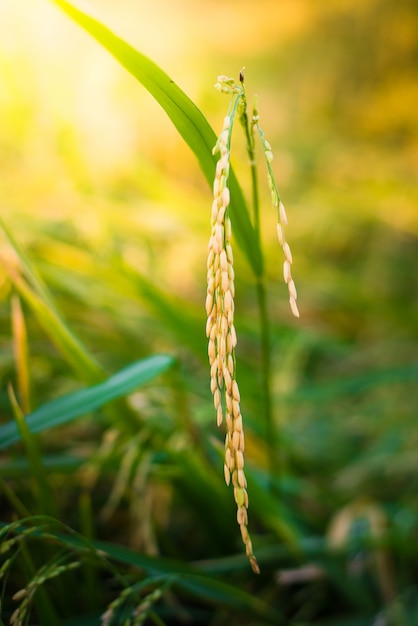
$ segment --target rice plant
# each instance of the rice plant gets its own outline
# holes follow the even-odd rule
[[[415,227],[413,205],[417,192],[408,175],[413,142],[401,144],[412,125],[399,98],[390,100],[386,81],[412,96],[392,68],[397,38],[404,56],[412,42],[385,0],[356,9],[348,2],[341,8],[292,6],[288,18],[281,4],[257,15],[240,9],[238,33],[251,49],[241,25],[262,19],[268,34],[278,14],[283,25],[280,54],[272,37],[235,77],[220,76],[213,91],[211,74],[241,67],[241,51],[233,52],[234,28],[230,29],[230,57],[208,55],[202,111],[159,66],[85,11],[64,0],[53,0],[60,23],[74,22],[115,58],[115,76],[125,70],[153,96],[196,160],[203,177],[182,167],[188,153],[179,151],[173,165],[159,140],[117,173],[93,174],[79,155],[69,122],[56,129],[48,115],[42,115],[29,77],[17,60],[8,79],[17,104],[2,92],[0,110],[7,122],[1,127],[0,154],[6,165],[0,186],[7,205],[0,217],[0,623],[77,626],[129,624],[280,624],[292,626],[415,626],[418,613],[416,597],[416,336],[414,284]],[[70,27],[61,50],[78,32]],[[221,8],[211,2],[207,22]],[[248,92],[254,88],[261,92],[250,104]],[[105,135],[109,149],[116,138]],[[369,90],[379,84],[379,98]],[[348,130],[356,128],[356,145]],[[62,85],[71,77],[62,70]],[[17,133],[16,120],[26,120]],[[219,428],[226,428],[225,446]]]
[[[259,125],[258,111],[254,109],[250,127],[248,119],[243,70],[240,70],[240,84],[225,76],[219,76],[215,86],[222,92],[231,95],[231,100],[221,133],[213,150],[214,155],[219,153],[213,189],[214,196],[211,219],[212,231],[208,247],[206,312],[208,316],[206,334],[209,339],[208,352],[211,369],[210,386],[213,394],[218,426],[222,424],[224,413],[227,429],[225,444],[225,460],[224,469],[226,485],[230,485],[231,477],[234,490],[234,498],[238,508],[237,518],[243,540],[253,571],[259,574],[259,568],[253,553],[252,544],[247,528],[248,522],[247,512],[248,506],[247,482],[244,471],[244,440],[243,423],[240,405],[240,394],[236,376],[236,363],[235,348],[237,344],[237,336],[234,324],[234,303],[235,289],[232,244],[232,227],[229,207],[230,203],[229,174],[232,130],[236,116],[241,120],[246,135],[248,155],[252,170],[254,213],[254,233],[261,249],[256,167],[254,140],[254,127],[259,131],[268,169],[268,180],[273,206],[278,213],[278,235],[285,254],[284,277],[289,289],[291,311],[299,318],[296,302],[296,291],[290,268],[292,257],[289,246],[284,238],[283,224],[288,224],[285,209],[280,198],[271,165],[273,157],[271,147]],[[260,305],[261,322],[264,327],[266,364],[269,360],[268,321]],[[265,371],[267,393],[270,393],[268,380],[269,372],[267,367]]]

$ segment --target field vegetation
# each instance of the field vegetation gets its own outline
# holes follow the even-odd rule
[[[413,626],[418,623],[418,271],[418,12],[413,0],[318,1],[298,0],[149,2],[92,0],[88,9],[64,0],[15,0],[0,7],[0,625],[82,626],[151,625]],[[286,240],[291,244],[300,318],[291,315],[267,174],[263,144],[256,144],[257,209],[245,137],[235,120],[231,143],[230,214],[234,255],[235,370],[245,434],[245,474],[248,485],[248,527],[260,574],[253,573],[242,542],[233,490],[224,480],[225,424],[218,428],[211,390],[206,334],[207,260],[217,155],[211,155],[229,106],[229,96],[213,88],[219,74],[237,81],[244,65],[249,116],[256,93],[261,127],[273,150],[272,169],[287,213]]]

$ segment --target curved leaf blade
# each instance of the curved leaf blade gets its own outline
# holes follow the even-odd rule
[[[167,370],[174,362],[173,356],[165,355],[155,355],[129,365],[101,383],[64,396],[43,405],[26,417],[26,423],[32,433],[38,433],[51,428],[68,423],[80,416],[99,408],[111,400],[123,396]],[[0,426],[0,449],[3,449],[20,440],[20,434],[16,422],[12,421]]]
[[[12,234],[0,216],[0,228],[17,257],[20,264],[19,271],[3,257],[0,257],[0,263],[8,274],[10,280],[23,299],[28,303],[41,326],[75,372],[88,382],[92,384],[101,381],[105,375],[104,369],[66,322],[56,305],[48,288],[43,282],[29,258]]]
[[[66,0],[51,0],[112,54],[114,58],[144,86],[163,108],[180,134],[197,157],[203,173],[211,186],[214,178],[216,160],[212,154],[212,150],[217,138],[213,130],[200,110],[190,99],[162,69],[147,57],[135,49],[94,18],[74,6]],[[262,257],[242,191],[232,170],[230,174],[231,212],[233,216],[235,234],[256,276],[262,275]]]

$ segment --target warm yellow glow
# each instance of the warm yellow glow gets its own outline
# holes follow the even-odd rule
[[[364,179],[382,180],[392,169],[392,159],[398,171],[416,172],[416,141],[411,138],[407,147],[387,152],[382,160],[379,138],[411,132],[411,108],[418,92],[410,74],[400,67],[398,81],[373,78],[374,67],[368,68],[374,82],[360,85],[357,78],[363,65],[352,60],[352,79],[347,72],[348,58],[366,58],[353,40],[357,26],[372,17],[373,2],[318,3],[307,0],[222,1],[218,0],[156,0],[152,2],[90,0],[91,11],[113,30],[161,65],[200,107],[218,132],[228,103],[226,98],[212,88],[218,74],[236,75],[245,64],[248,95],[259,92],[262,125],[273,146],[275,170],[281,191],[295,196],[291,203],[317,208],[293,215],[293,228],[304,232],[316,226],[319,210],[326,223],[335,220],[335,211],[347,210],[334,198],[361,191],[363,201],[350,203],[350,215],[378,215],[386,221],[390,212],[398,228],[417,232],[416,192],[412,187],[401,196],[397,187],[384,196]],[[177,279],[187,289],[190,259],[203,253],[201,248],[209,218],[203,211],[210,196],[193,156],[153,98],[94,41],[48,0],[1,0],[0,5],[0,154],[2,165],[0,191],[6,216],[31,238],[31,225],[42,219],[57,220],[77,218],[77,229],[102,245],[117,229],[140,229],[142,233],[159,234],[165,242],[165,254],[173,273],[179,268]],[[411,41],[411,28],[401,19],[393,22],[389,43],[403,54]],[[238,139],[235,166],[246,191],[247,159]],[[380,77],[385,77],[385,63],[393,63],[393,55],[377,46]],[[275,246],[274,217],[263,222],[263,233]],[[317,166],[316,181],[306,183],[305,172]],[[361,40],[366,50],[373,44],[373,32]],[[345,34],[346,41],[333,37],[338,28]],[[262,202],[269,206],[268,194],[261,189]],[[359,152],[366,167],[359,167]]]

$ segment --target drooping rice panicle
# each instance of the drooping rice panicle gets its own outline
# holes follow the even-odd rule
[[[208,246],[206,310],[207,318],[206,332],[208,339],[208,353],[211,370],[211,380],[210,384],[219,427],[225,418],[226,426],[224,473],[227,486],[232,480],[235,501],[237,505],[237,519],[250,563],[254,572],[259,574],[259,568],[253,552],[251,539],[248,530],[248,503],[247,484],[244,471],[244,438],[242,417],[240,407],[240,395],[236,375],[235,348],[237,344],[237,337],[234,324],[234,298],[235,294],[233,257],[231,242],[232,228],[229,214],[230,194],[228,184],[230,164],[230,147],[232,126],[242,92],[241,88],[231,79],[220,76],[216,85],[222,92],[231,94],[230,113],[225,117],[222,131],[212,153],[219,153],[213,189],[213,198],[211,221],[212,231]]]
[[[235,350],[237,339],[234,323],[234,298],[235,294],[233,260],[231,241],[231,222],[229,213],[230,195],[228,184],[229,179],[231,134],[235,116],[239,118],[246,134],[251,166],[255,168],[254,135],[252,130],[256,127],[262,143],[268,171],[268,181],[272,203],[278,213],[277,236],[284,253],[283,276],[288,287],[291,312],[299,318],[296,287],[291,274],[292,255],[289,245],[286,241],[284,227],[288,224],[285,208],[281,200],[271,165],[273,155],[271,147],[259,125],[259,117],[256,101],[250,125],[247,115],[247,104],[244,86],[244,70],[240,72],[240,85],[232,78],[220,75],[214,87],[231,96],[229,110],[212,154],[219,153],[214,182],[211,221],[212,230],[208,248],[206,309],[207,317],[206,333],[208,338],[208,353],[211,371],[210,385],[219,427],[225,418],[226,426],[224,473],[227,486],[232,481],[237,509],[237,520],[253,571],[259,574],[259,568],[253,553],[251,540],[248,531],[248,503],[247,484],[244,471],[244,437],[238,384],[236,378]],[[255,210],[255,230],[258,231],[258,211]]]
[[[291,266],[293,261],[291,251],[289,245],[286,241],[284,227],[287,226],[288,222],[285,208],[280,196],[271,164],[273,157],[272,148],[270,144],[266,139],[264,133],[259,124],[259,116],[258,111],[257,102],[255,99],[252,122],[257,129],[262,143],[268,171],[267,178],[271,196],[272,205],[277,211],[278,216],[277,227],[277,236],[284,253],[283,274],[284,280],[288,287],[290,308],[295,318],[300,316],[296,301],[297,297],[297,291],[291,273]]]

